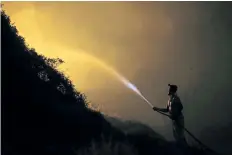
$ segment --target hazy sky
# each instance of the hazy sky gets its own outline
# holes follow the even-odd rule
[[[102,106],[104,112],[127,119],[134,119],[148,124],[158,130],[159,126],[168,130],[162,134],[171,135],[170,120],[154,112],[138,97],[124,87],[114,76],[97,64],[95,58],[90,58],[88,54],[98,58],[105,63],[117,70],[134,83],[153,104],[160,107],[167,105],[167,84],[171,83],[179,85],[179,94],[183,102],[187,128],[199,137],[205,128],[225,126],[231,125],[232,107],[231,89],[232,83],[232,32],[231,3],[205,2],[29,2],[7,2],[4,7],[21,33],[29,44],[37,49],[37,52],[45,55],[64,58],[66,62],[64,66],[78,88],[89,96],[91,101]],[[80,51],[84,51],[84,55],[80,55]]]

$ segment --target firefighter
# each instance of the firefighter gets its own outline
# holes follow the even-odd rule
[[[153,110],[162,112],[169,113],[170,115],[171,120],[172,118],[173,135],[177,143],[178,144],[182,146],[187,146],[187,143],[184,134],[184,117],[182,113],[183,107],[181,101],[176,92],[177,92],[178,87],[175,85],[170,85],[169,83],[169,92],[168,94],[169,98],[168,103],[166,108],[161,108],[153,107]]]

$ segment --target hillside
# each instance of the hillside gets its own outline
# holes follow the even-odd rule
[[[4,150],[8,152],[13,150],[17,152],[22,150],[26,151],[30,154],[34,151],[39,154],[48,151],[46,147],[53,146],[57,146],[57,149],[63,149],[63,147],[69,147],[86,145],[92,138],[99,138],[102,133],[107,134],[107,132],[111,130],[110,124],[104,120],[103,116],[99,113],[87,108],[85,100],[83,95],[75,90],[71,82],[61,73],[54,69],[55,65],[59,62],[55,59],[49,59],[36,53],[34,49],[30,49],[26,46],[23,38],[18,36],[16,28],[10,25],[10,20],[2,11],[1,15],[2,23],[2,91],[2,112],[3,140]]]
[[[50,154],[71,155],[78,154],[85,155],[77,151],[85,150],[94,140],[94,145],[99,146],[95,151],[100,149],[99,154],[136,154],[135,151],[142,155],[150,155],[154,154],[158,155],[165,154],[181,154],[181,150],[177,150],[174,144],[167,141],[152,130],[145,126],[138,123],[129,122],[120,122],[124,125],[120,128],[112,122],[117,120],[108,121],[102,114],[87,107],[87,103],[83,94],[75,90],[72,82],[56,69],[57,65],[64,62],[62,60],[47,58],[36,53],[35,49],[30,49],[26,44],[23,37],[19,36],[16,27],[11,25],[9,17],[1,10],[2,38],[2,129],[2,154],[8,155],[29,155]],[[107,144],[110,142],[111,146],[107,148],[111,151],[104,153],[106,149],[99,144]],[[188,152],[192,154],[196,151],[198,155],[201,153],[197,149]],[[116,150],[112,152],[112,146],[117,146]],[[138,131],[134,130],[128,130],[137,128],[139,126]]]

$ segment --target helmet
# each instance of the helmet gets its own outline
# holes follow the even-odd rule
[[[168,95],[170,95],[172,93],[176,93],[176,92],[178,88],[176,85],[174,85],[168,84],[169,88],[169,92]]]

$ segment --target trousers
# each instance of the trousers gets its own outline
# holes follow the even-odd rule
[[[184,122],[184,118],[183,115],[177,118],[177,119],[172,121],[173,133],[173,135],[177,143],[178,144],[182,146],[187,146],[187,143],[185,138],[184,129],[184,124],[185,126]]]

